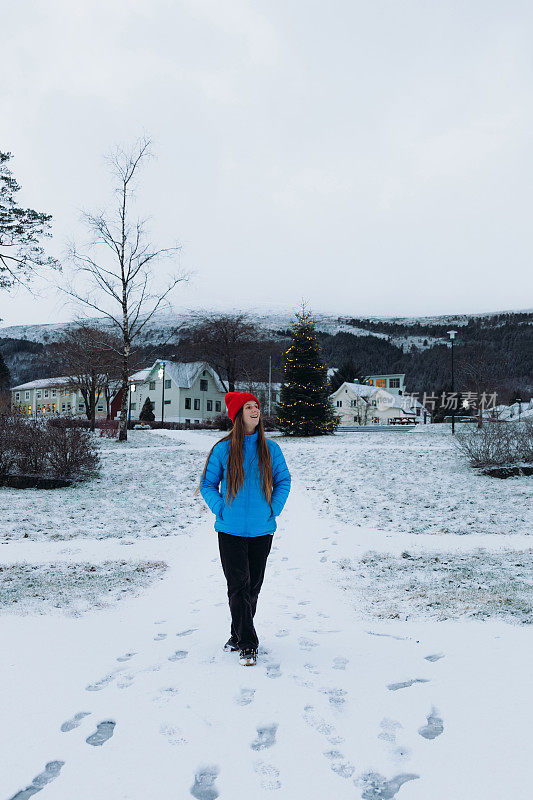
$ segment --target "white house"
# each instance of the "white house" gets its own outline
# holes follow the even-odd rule
[[[49,416],[86,416],[86,406],[81,392],[72,389],[72,378],[65,376],[50,378],[43,378],[16,386],[11,389],[11,409],[13,414],[19,414],[32,418],[41,418]],[[97,400],[96,411],[96,418],[107,418],[107,406],[105,397],[103,393]]]
[[[341,419],[339,427],[353,427],[371,425],[391,425],[432,421],[429,414],[417,400],[408,395],[404,396],[394,394],[372,385],[344,382],[336,391],[329,396],[335,412]]]
[[[224,397],[226,393],[225,386],[211,366],[206,362],[177,362],[166,360],[157,360],[151,367],[137,372],[130,377],[129,396],[129,417],[137,420],[148,397],[154,405],[153,411],[156,420],[195,424],[225,412]]]

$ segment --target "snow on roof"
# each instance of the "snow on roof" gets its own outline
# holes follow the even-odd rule
[[[161,359],[157,359],[152,366],[152,367],[139,371],[132,376],[133,380],[142,381],[146,381],[149,376],[159,369],[160,364],[165,363],[165,374],[173,380],[179,388],[190,388],[203,370],[208,370],[212,376],[219,391],[225,393],[226,389],[213,369],[208,363],[203,361],[191,362],[177,362]]]
[[[12,387],[11,391],[17,391],[52,387],[65,384],[71,382],[72,378],[68,376],[60,376],[62,377],[45,378],[36,380]]]
[[[362,397],[368,397],[371,393],[376,391],[376,387],[364,384],[356,383],[344,382],[338,389],[329,396],[332,397],[337,394],[340,390],[344,388],[348,388],[352,392]]]

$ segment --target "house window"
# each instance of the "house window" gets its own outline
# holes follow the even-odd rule
[[[190,397],[186,397],[185,400],[185,408],[187,409],[191,409],[191,399]]]
[[[170,399],[166,399],[164,402],[165,406],[166,405],[171,403],[171,400]]]
[[[136,410],[136,402],[132,402],[130,406],[131,410]]]
[[[156,388],[156,382],[155,380],[149,382],[149,391],[154,391]]]
[[[198,399],[194,399],[194,410],[200,410],[200,400]]]
[[[377,379],[376,382],[376,386],[382,388],[386,388],[386,379]]]
[[[207,400],[207,411],[212,411],[212,400]]]
[[[68,403],[67,406],[67,410],[70,411],[71,409],[71,403]]]
[[[79,403],[78,405],[78,409],[79,411],[83,411],[84,409],[84,405],[83,403]]]
[[[42,395],[42,391],[41,390],[37,390],[37,391],[36,395],[37,399],[41,399]]]
[[[97,411],[102,412],[103,410],[103,405],[98,405],[97,407]]]
[[[50,390],[46,389],[44,391],[44,398],[48,398],[49,396],[49,391]]]
[[[372,417],[372,423],[376,424],[380,422],[380,421],[379,417]]]
[[[30,398],[30,391],[25,391],[25,400],[29,400]]]
[[[200,383],[200,391],[207,391],[208,389],[208,381],[206,380],[202,380],[201,378]]]
[[[171,387],[171,379],[165,379],[165,383],[164,388],[166,389],[170,389]]]
[[[62,412],[65,412],[66,408],[66,404],[64,403],[63,402],[61,408]]]
[[[399,388],[400,386],[400,379],[398,378],[391,378],[389,381],[389,388]]]
[[[16,401],[20,401],[20,392],[16,392],[15,395],[15,399]]]
[[[342,400],[337,400],[336,403],[336,407],[342,407]]]
[[[52,397],[56,397],[56,391],[57,391],[56,389],[52,389],[51,391],[51,395]]]
[[[195,424],[199,424],[200,422],[200,420],[198,419],[196,419],[194,420]]]
[[[185,419],[185,423],[188,424],[190,424],[190,419]]]
[[[56,411],[56,405],[54,402],[52,405],[52,412],[55,413]]]
[[[221,401],[215,401],[215,411],[221,412]]]

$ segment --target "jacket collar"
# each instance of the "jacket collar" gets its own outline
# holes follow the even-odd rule
[[[256,444],[258,439],[258,432],[257,430],[252,434],[245,434],[244,437],[244,444],[245,446],[249,445]]]

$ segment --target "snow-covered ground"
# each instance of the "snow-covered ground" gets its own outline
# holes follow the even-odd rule
[[[128,800],[164,797],[235,800],[244,796],[314,799],[495,800],[529,798],[531,629],[526,623],[531,605],[531,478],[492,479],[473,473],[453,448],[445,427],[403,433],[355,433],[302,441],[279,439],[293,478],[291,493],[276,533],[256,616],[261,645],[258,667],[245,669],[221,647],[229,632],[229,613],[212,516],[200,496],[193,496],[208,450],[222,434],[202,431],[132,432],[126,446],[102,440],[102,477],[66,491],[0,490],[0,632],[3,656],[0,662],[0,798],[23,800],[42,790],[42,800],[92,800],[100,796]]]

